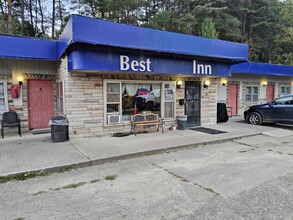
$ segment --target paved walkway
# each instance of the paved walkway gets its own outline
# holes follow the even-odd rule
[[[108,137],[86,138],[71,140],[66,142],[52,143],[50,133],[34,135],[28,132],[21,137],[15,135],[6,137],[0,140],[0,177],[9,176],[20,174],[56,171],[67,168],[74,168],[99,164],[116,160],[152,154],[162,153],[168,151],[182,148],[193,147],[204,144],[221,141],[222,142],[237,138],[259,134],[263,132],[274,132],[280,136],[287,130],[285,129],[268,126],[255,126],[245,123],[242,117],[233,117],[226,123],[220,123],[210,127],[227,133],[217,134],[209,134],[197,131],[189,130],[182,130],[168,131],[162,134],[161,132],[155,132],[139,134],[137,136],[131,135],[123,137]]]

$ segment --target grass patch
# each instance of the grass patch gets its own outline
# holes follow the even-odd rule
[[[90,183],[95,183],[100,181],[100,179],[94,179],[96,180],[91,180]]]
[[[213,189],[209,188],[207,188],[203,187],[203,189],[209,192],[214,193],[215,193]]]
[[[109,175],[105,177],[105,180],[109,180],[112,181],[116,179],[117,175],[115,174],[113,175]]]
[[[74,184],[70,184],[62,187],[62,189],[69,189],[73,188],[73,189],[78,187],[81,186],[85,185],[87,183],[85,182],[81,182]]]
[[[54,191],[58,191],[62,189],[58,187],[59,188],[49,188],[49,190]]]
[[[11,181],[23,181],[28,179],[37,178],[35,177],[49,176],[55,173],[63,173],[68,172],[74,169],[72,168],[66,168],[55,172],[44,172],[42,171],[38,173],[26,173],[14,175],[12,176],[0,177],[0,184],[3,183],[5,183]]]
[[[242,151],[238,151],[239,153],[243,153],[248,152],[244,150]]]
[[[46,193],[46,191],[40,191],[34,194],[33,195],[35,196],[41,194]]]
[[[15,219],[13,220],[25,220],[25,218],[20,217]]]

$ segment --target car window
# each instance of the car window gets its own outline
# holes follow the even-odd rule
[[[293,100],[291,96],[287,97],[284,97],[277,99],[271,103],[274,105],[282,105],[289,104],[293,103]]]

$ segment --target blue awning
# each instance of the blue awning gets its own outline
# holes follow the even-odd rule
[[[76,15],[72,15],[59,39],[58,46],[59,49],[58,54],[59,57],[65,52],[69,45],[76,43],[80,43],[116,47],[130,49],[172,54],[193,56],[202,57],[206,57],[214,59],[222,59],[232,63],[244,62],[248,60],[248,45],[244,44],[194,36],[147,28],[108,21]]]
[[[261,63],[249,62],[245,62],[247,63],[243,63],[234,65],[231,66],[231,72],[233,76],[233,73],[248,74],[268,75],[283,76],[293,76],[293,66],[285,65],[273,64]]]
[[[0,51],[0,57],[3,58],[9,58],[32,59],[55,60],[57,60],[57,41],[50,40],[46,40],[35,38],[23,37],[8,35],[0,35],[0,40],[1,44]]]

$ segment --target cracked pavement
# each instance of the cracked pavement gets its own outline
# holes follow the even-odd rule
[[[293,219],[293,131],[284,136],[277,136],[272,133],[268,133],[247,138],[236,139],[228,142],[200,146],[196,148],[174,151],[166,153],[121,161],[85,168],[19,181],[12,181],[0,184],[0,205],[1,219],[141,219]],[[109,176],[114,178],[109,180]]]

